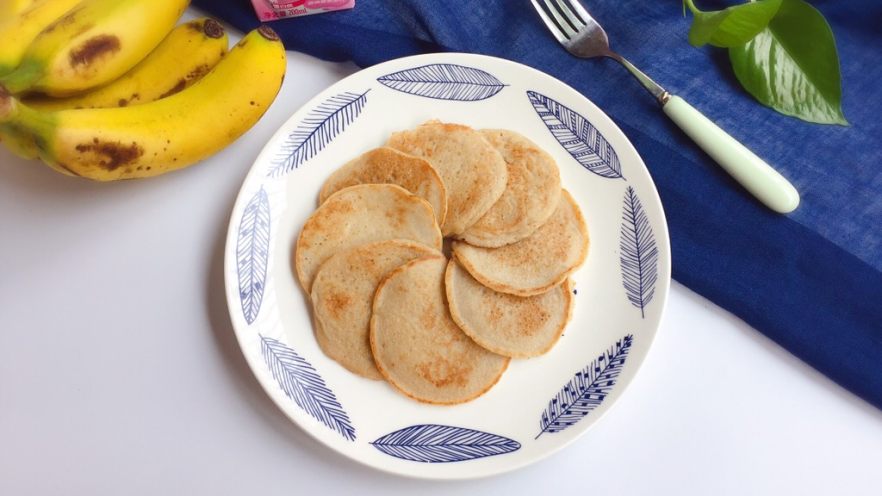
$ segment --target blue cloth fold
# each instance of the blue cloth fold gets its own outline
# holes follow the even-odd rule
[[[519,61],[553,75],[581,91],[614,119],[643,156],[660,192],[670,226],[674,278],[733,313],[835,381],[882,409],[882,123],[882,69],[877,52],[882,44],[882,3],[856,0],[811,2],[825,14],[836,36],[843,76],[844,110],[851,127],[821,126],[786,117],[758,104],[738,86],[723,49],[690,47],[686,40],[690,20],[682,16],[680,1],[656,2],[584,1],[607,31],[614,48],[677,95],[682,96],[787,176],[802,194],[802,204],[791,216],[781,216],[768,211],[735,183],[662,114],[651,97],[618,65],[608,60],[578,60],[568,55],[552,38],[527,1],[431,2],[416,0],[359,0],[354,10],[272,22],[288,48],[329,60],[352,60],[361,67],[412,54],[439,51],[477,52]],[[245,31],[259,25],[248,0],[194,0],[195,5]],[[704,0],[700,5],[707,10],[722,8],[727,2]]]

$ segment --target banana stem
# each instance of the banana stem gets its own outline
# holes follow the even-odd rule
[[[20,102],[5,88],[0,84],[0,130],[29,134],[33,136],[48,136],[51,132],[54,120],[54,114],[50,112],[40,112],[24,105]]]
[[[9,91],[2,85],[0,85],[0,124],[4,124],[13,119],[16,113],[17,107],[17,102]]]
[[[13,71],[0,77],[0,84],[9,92],[16,95],[30,89],[33,84],[40,76],[40,65],[26,61],[23,62]]]

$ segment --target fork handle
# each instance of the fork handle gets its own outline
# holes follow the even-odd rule
[[[714,123],[683,99],[677,96],[671,96],[663,105],[663,112],[724,169],[747,190],[768,207],[776,212],[784,214],[791,212],[799,205],[800,199],[799,194],[792,184],[763,160]]]

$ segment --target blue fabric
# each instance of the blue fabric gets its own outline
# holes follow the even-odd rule
[[[737,84],[723,49],[690,47],[686,39],[690,20],[682,16],[680,2],[623,2],[616,0],[584,0],[607,31],[614,47],[675,94],[679,94],[780,170],[802,193],[802,205],[790,216],[775,215],[756,202],[664,117],[654,102],[626,71],[610,60],[578,60],[568,55],[551,37],[527,1],[434,2],[415,0],[359,0],[354,10],[273,22],[288,48],[331,60],[351,60],[364,67],[397,57],[432,51],[477,52],[519,61],[553,75],[580,90],[615,120],[643,156],[659,190],[670,225],[674,278],[738,316],[823,373],[876,406],[882,408],[882,112],[882,65],[880,61],[882,2],[852,0],[814,1],[833,27],[843,71],[844,110],[851,127],[813,125],[786,117],[756,103]],[[245,31],[259,25],[248,0],[195,0],[195,4]],[[699,4],[707,10],[725,7],[725,1],[703,0]]]

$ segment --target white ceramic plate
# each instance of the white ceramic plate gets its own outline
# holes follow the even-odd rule
[[[323,443],[342,454],[377,469],[415,477],[453,479],[486,476],[525,466],[571,443],[607,412],[628,386],[650,349],[665,305],[670,281],[670,249],[665,219],[657,192],[644,164],[625,136],[603,112],[573,89],[546,74],[507,60],[468,54],[432,54],[394,60],[358,72],[327,89],[294,114],[267,144],[244,182],[232,214],[225,252],[226,292],[234,328],[247,361],[267,393],[294,422]],[[313,336],[310,307],[293,274],[292,246],[306,218],[315,210],[319,187],[334,169],[368,149],[382,145],[391,132],[410,128],[430,119],[466,124],[475,128],[508,128],[529,137],[557,159],[563,184],[578,201],[588,225],[591,242],[587,261],[574,276],[577,297],[573,317],[557,345],[544,357],[513,361],[497,385],[478,399],[458,406],[431,406],[406,398],[384,382],[366,380],[350,373],[321,353]]]

